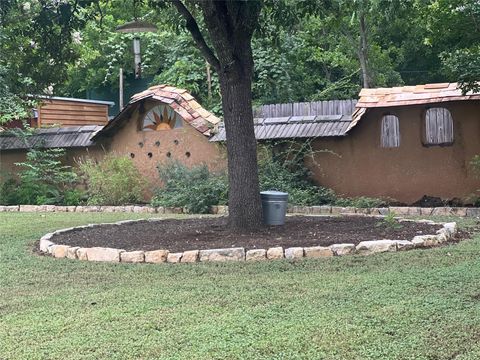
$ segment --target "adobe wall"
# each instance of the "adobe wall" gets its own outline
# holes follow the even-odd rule
[[[81,148],[75,149],[67,149],[66,164],[75,166],[81,157],[88,157],[100,160],[107,153],[113,153],[121,156],[126,155],[130,157],[144,178],[149,190],[144,194],[147,201],[152,194],[154,188],[160,185],[157,165],[172,160],[176,160],[188,166],[206,163],[211,170],[221,170],[226,168],[226,154],[221,144],[209,142],[207,137],[199,132],[186,122],[183,123],[183,127],[170,130],[156,131],[139,131],[139,125],[140,117],[137,109],[128,121],[113,137],[98,141],[97,146],[86,149]],[[26,150],[0,151],[0,180],[8,173],[18,173],[18,168],[14,163],[25,161]],[[158,103],[154,102],[147,102],[145,106],[145,112]]]
[[[187,123],[183,121],[183,127],[169,130],[151,131],[139,131],[139,123],[143,118],[136,109],[129,120],[108,141],[108,147],[110,152],[131,157],[134,163],[146,180],[154,187],[160,185],[158,176],[157,165],[164,164],[169,161],[176,160],[188,166],[198,165],[204,163],[212,170],[226,169],[226,154],[220,144],[209,142],[207,137]],[[154,106],[159,102],[147,101],[145,105],[145,114]]]
[[[336,153],[319,152],[306,162],[313,172],[315,180],[321,185],[331,188],[341,195],[350,196],[388,197],[408,204],[419,200],[423,195],[436,196],[444,199],[463,198],[480,188],[480,180],[473,175],[469,163],[473,156],[480,153],[480,102],[469,101],[444,103],[437,106],[445,106],[450,110],[454,121],[454,142],[452,146],[422,146],[422,136],[423,116],[426,106],[412,106],[370,109],[356,127],[345,138],[318,139],[313,142],[314,151],[330,150]],[[399,148],[380,148],[381,116],[388,112],[399,117],[401,143]]]
[[[16,166],[15,163],[26,161],[26,150],[0,150],[0,183],[2,182],[4,177],[11,176],[19,171],[20,167]],[[87,157],[98,160],[102,159],[105,154],[105,150],[100,146],[94,146],[96,147],[82,148],[70,148],[66,149],[65,164],[75,167],[80,160]]]

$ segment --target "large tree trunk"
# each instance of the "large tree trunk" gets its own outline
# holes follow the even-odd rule
[[[259,188],[256,148],[256,141],[254,133],[252,103],[252,96],[253,58],[251,44],[253,33],[257,25],[262,3],[259,1],[203,0],[194,3],[202,10],[205,25],[208,31],[214,49],[208,45],[199,28],[192,14],[181,0],[171,0],[174,5],[186,21],[186,27],[191,33],[195,43],[206,59],[218,73],[221,89],[228,157],[229,185],[229,226],[235,231],[250,231],[260,228],[263,222]]]
[[[235,231],[254,230],[260,227],[263,222],[259,189],[257,159],[257,145],[254,133],[252,105],[252,93],[251,89],[252,81],[252,67],[248,64],[237,62],[231,69],[222,69],[219,74],[222,97],[222,106],[224,114],[224,120],[227,138],[228,167],[229,179],[229,225]]]

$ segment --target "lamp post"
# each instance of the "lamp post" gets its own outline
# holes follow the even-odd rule
[[[158,28],[154,25],[140,20],[134,20],[134,21],[126,23],[117,27],[115,31],[122,33],[135,33],[152,32],[156,32]],[[134,65],[135,73],[135,78],[138,79],[141,77],[141,58],[140,37],[135,36],[133,40]]]

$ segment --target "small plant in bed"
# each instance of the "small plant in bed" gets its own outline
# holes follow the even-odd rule
[[[404,226],[397,220],[396,215],[396,213],[392,211],[387,214],[381,221],[376,224],[377,227],[383,227],[390,230],[398,230],[402,228]]]

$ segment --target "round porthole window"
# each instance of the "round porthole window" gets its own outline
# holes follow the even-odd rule
[[[190,152],[186,152],[185,155],[188,159],[191,155],[191,153]]]
[[[155,144],[155,146],[159,147],[160,145],[160,141],[156,141]]]
[[[171,157],[171,153],[169,151],[168,153],[167,151],[166,156],[170,158]]]
[[[133,159],[135,156],[135,154],[134,153],[130,153],[130,157]]]
[[[179,143],[179,141],[175,139],[174,142],[175,145],[178,145]]]
[[[150,158],[154,157],[152,156],[154,155],[150,152],[146,155]]]

